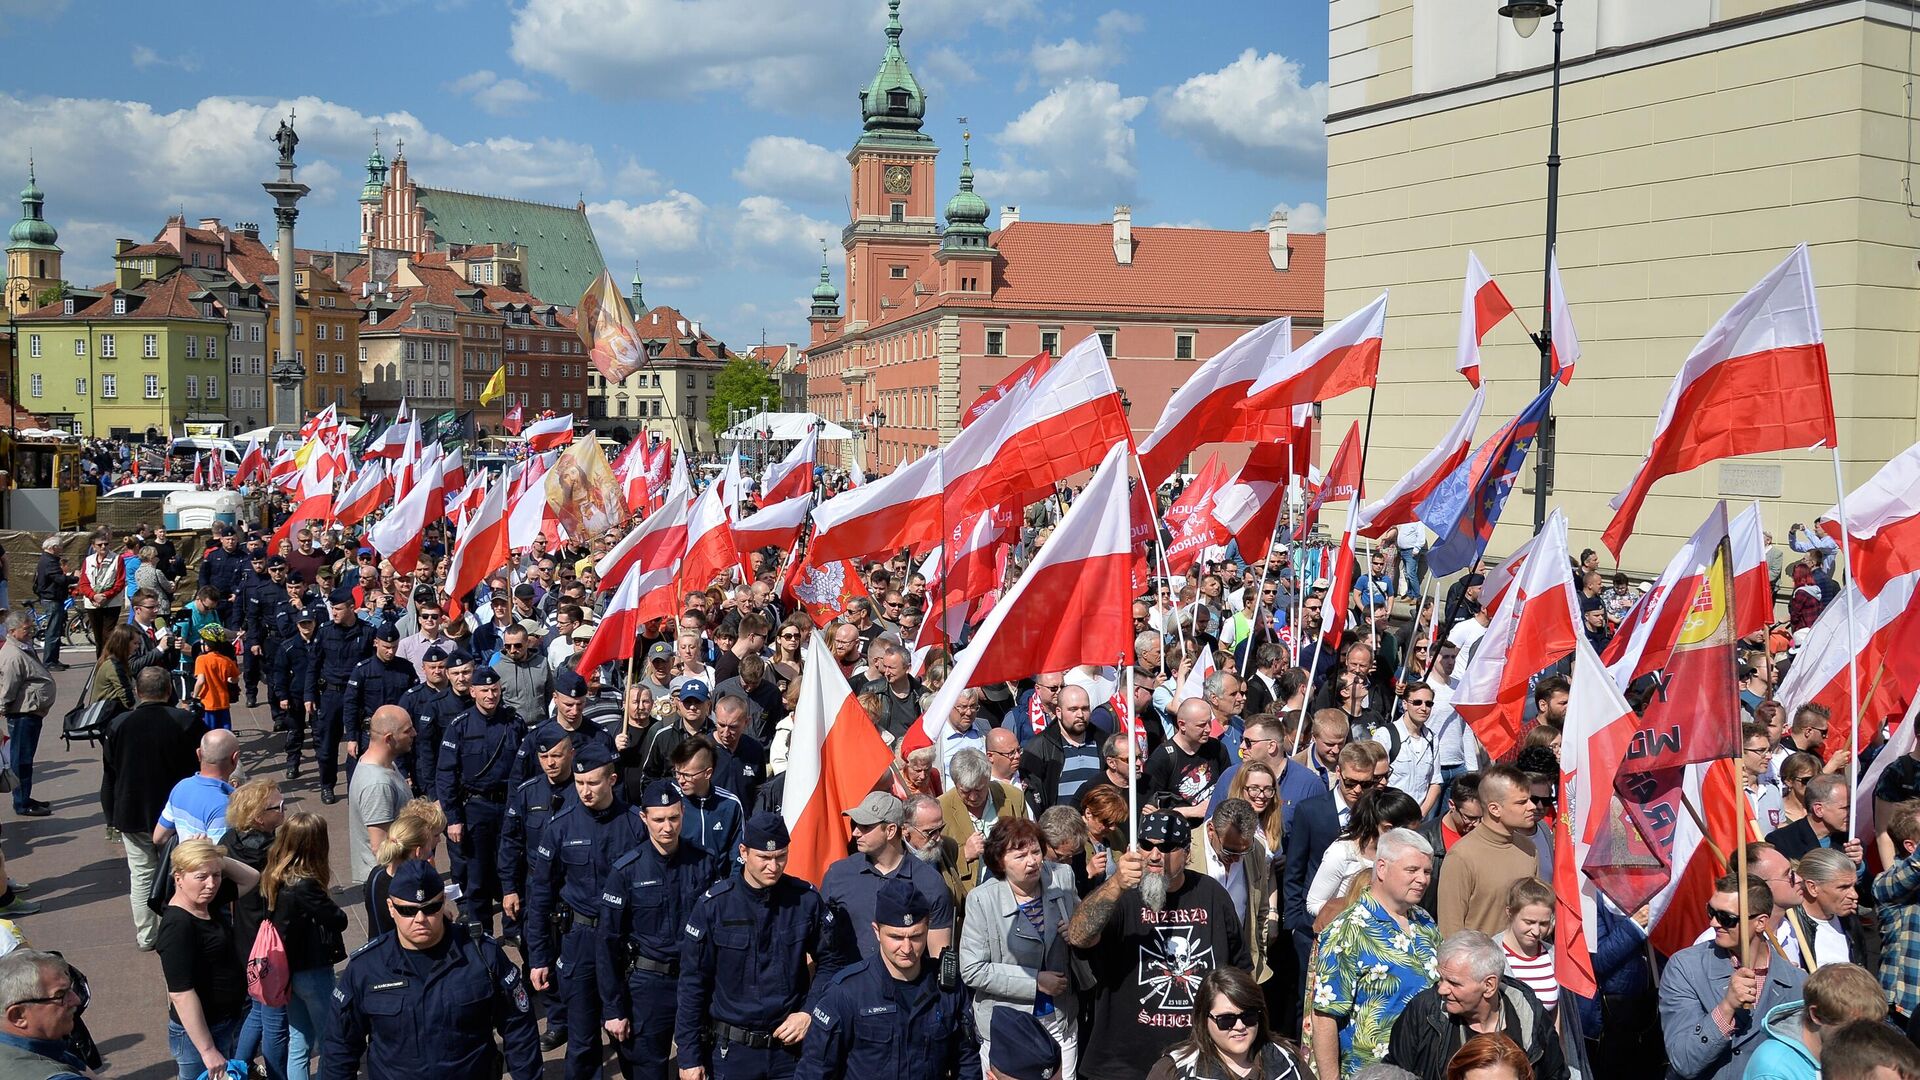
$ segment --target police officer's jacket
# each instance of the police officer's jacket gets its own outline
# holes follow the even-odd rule
[[[840,1080],[851,1077],[897,1080],[979,1080],[982,1074],[977,1038],[971,1028],[970,1009],[964,987],[945,992],[938,986],[937,961],[926,957],[916,979],[907,984],[897,980],[878,957],[849,966],[834,979],[811,1010],[812,1019],[794,1080]]]
[[[495,942],[455,924],[447,926],[442,955],[406,951],[391,931],[372,940],[351,956],[334,991],[334,1015],[326,1026],[321,1076],[326,1080],[347,1080],[360,1075],[363,1056],[368,1080],[419,1080],[424,1077],[497,1077],[503,1057],[494,1035],[502,1037],[506,1069],[515,1080],[536,1080],[542,1075],[538,1036],[519,971]]]
[[[357,618],[351,626],[342,626],[330,620],[320,625],[316,634],[317,661],[310,672],[308,700],[318,701],[322,693],[345,692],[347,681],[356,666],[373,655],[373,626]]]
[[[509,779],[510,783],[516,786],[527,778],[539,772],[536,738],[543,722],[535,722],[532,728],[521,740],[515,755]],[[590,743],[597,743],[604,747],[610,756],[617,758],[618,752],[613,736],[596,725],[586,723],[583,718],[582,727],[570,734],[576,751]],[[553,723],[558,727],[557,721],[548,720],[543,723]]]
[[[503,893],[525,893],[528,851],[537,844],[548,821],[568,801],[573,791],[572,779],[564,778],[558,782],[552,781],[543,772],[525,780],[514,788],[508,799],[502,825],[498,856],[498,871]]]
[[[704,1067],[703,1052],[711,1024],[716,1021],[757,1033],[771,1033],[789,1014],[810,1008],[828,975],[834,952],[818,948],[824,934],[829,931],[829,912],[812,884],[785,874],[767,889],[754,889],[738,873],[711,886],[689,913],[681,945],[681,972],[677,992],[675,1040],[680,1068]],[[809,956],[816,956],[820,967],[810,979],[806,963]]]
[[[412,782],[416,795],[432,796],[436,789],[435,782],[440,744],[446,728],[467,706],[460,703],[448,686],[434,687],[424,682],[419,682],[410,687],[397,703],[414,719],[415,743],[412,753]]]
[[[597,925],[603,883],[615,859],[649,841],[642,812],[615,793],[612,804],[598,811],[588,809],[578,798],[571,799],[549,819],[532,850],[528,868],[528,924],[525,939],[529,967],[548,967],[555,958],[551,953],[553,920],[562,915],[556,903],[565,907],[573,929]]]
[[[349,672],[341,730],[347,736],[356,737],[365,730],[374,711],[383,706],[400,703],[406,692],[416,684],[417,680],[412,664],[396,655],[388,661],[381,661],[376,654],[362,661]]]
[[[274,701],[287,700],[289,710],[299,710],[314,699],[308,696],[311,670],[317,659],[317,641],[303,638],[296,631],[294,636],[280,643],[270,665],[269,676],[270,693]]]
[[[436,795],[451,824],[465,824],[464,801],[470,797],[503,804],[508,793],[507,778],[521,729],[520,720],[510,707],[501,704],[490,717],[475,706],[464,711],[444,730],[435,775]]]
[[[607,1019],[629,1019],[634,1015],[629,986],[629,969],[634,958],[641,958],[650,974],[670,977],[678,973],[681,940],[691,907],[721,875],[723,865],[697,847],[682,840],[671,855],[662,854],[648,838],[637,849],[616,858],[602,887],[599,933],[601,947],[596,972]]]

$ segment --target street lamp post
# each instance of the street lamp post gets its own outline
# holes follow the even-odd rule
[[[1543,310],[1540,330],[1533,335],[1540,357],[1539,390],[1544,392],[1554,377],[1551,340],[1552,266],[1557,237],[1557,201],[1560,163],[1559,144],[1560,99],[1564,24],[1561,10],[1565,0],[1558,4],[1548,0],[1512,0],[1499,8],[1499,14],[1511,20],[1517,33],[1523,38],[1530,37],[1544,17],[1552,15],[1553,53],[1551,72],[1551,95],[1543,267]],[[1541,427],[1535,473],[1534,530],[1537,534],[1545,524],[1556,439],[1554,422],[1550,410]]]
[[[887,416],[884,410],[877,405],[866,416],[871,452],[869,456],[869,467],[878,465],[880,433],[886,422]]]

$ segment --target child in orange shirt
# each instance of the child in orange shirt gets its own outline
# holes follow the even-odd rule
[[[195,678],[193,693],[202,706],[204,723],[210,728],[231,728],[230,708],[238,689],[240,673],[235,657],[235,651],[224,627],[216,624],[202,628],[200,637],[204,647],[194,664]]]

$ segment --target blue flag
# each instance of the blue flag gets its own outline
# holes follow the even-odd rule
[[[1547,417],[1556,383],[1551,383],[1530,404],[1479,447],[1472,456],[1455,468],[1417,508],[1417,517],[1437,534],[1428,558],[1430,573],[1443,577],[1471,568],[1483,553],[1529,451]]]

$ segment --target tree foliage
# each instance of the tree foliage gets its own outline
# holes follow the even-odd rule
[[[735,357],[718,373],[714,392],[708,403],[708,420],[716,436],[727,429],[730,409],[745,409],[752,413],[759,413],[763,397],[772,408],[780,401],[779,384],[763,364],[745,357]]]

